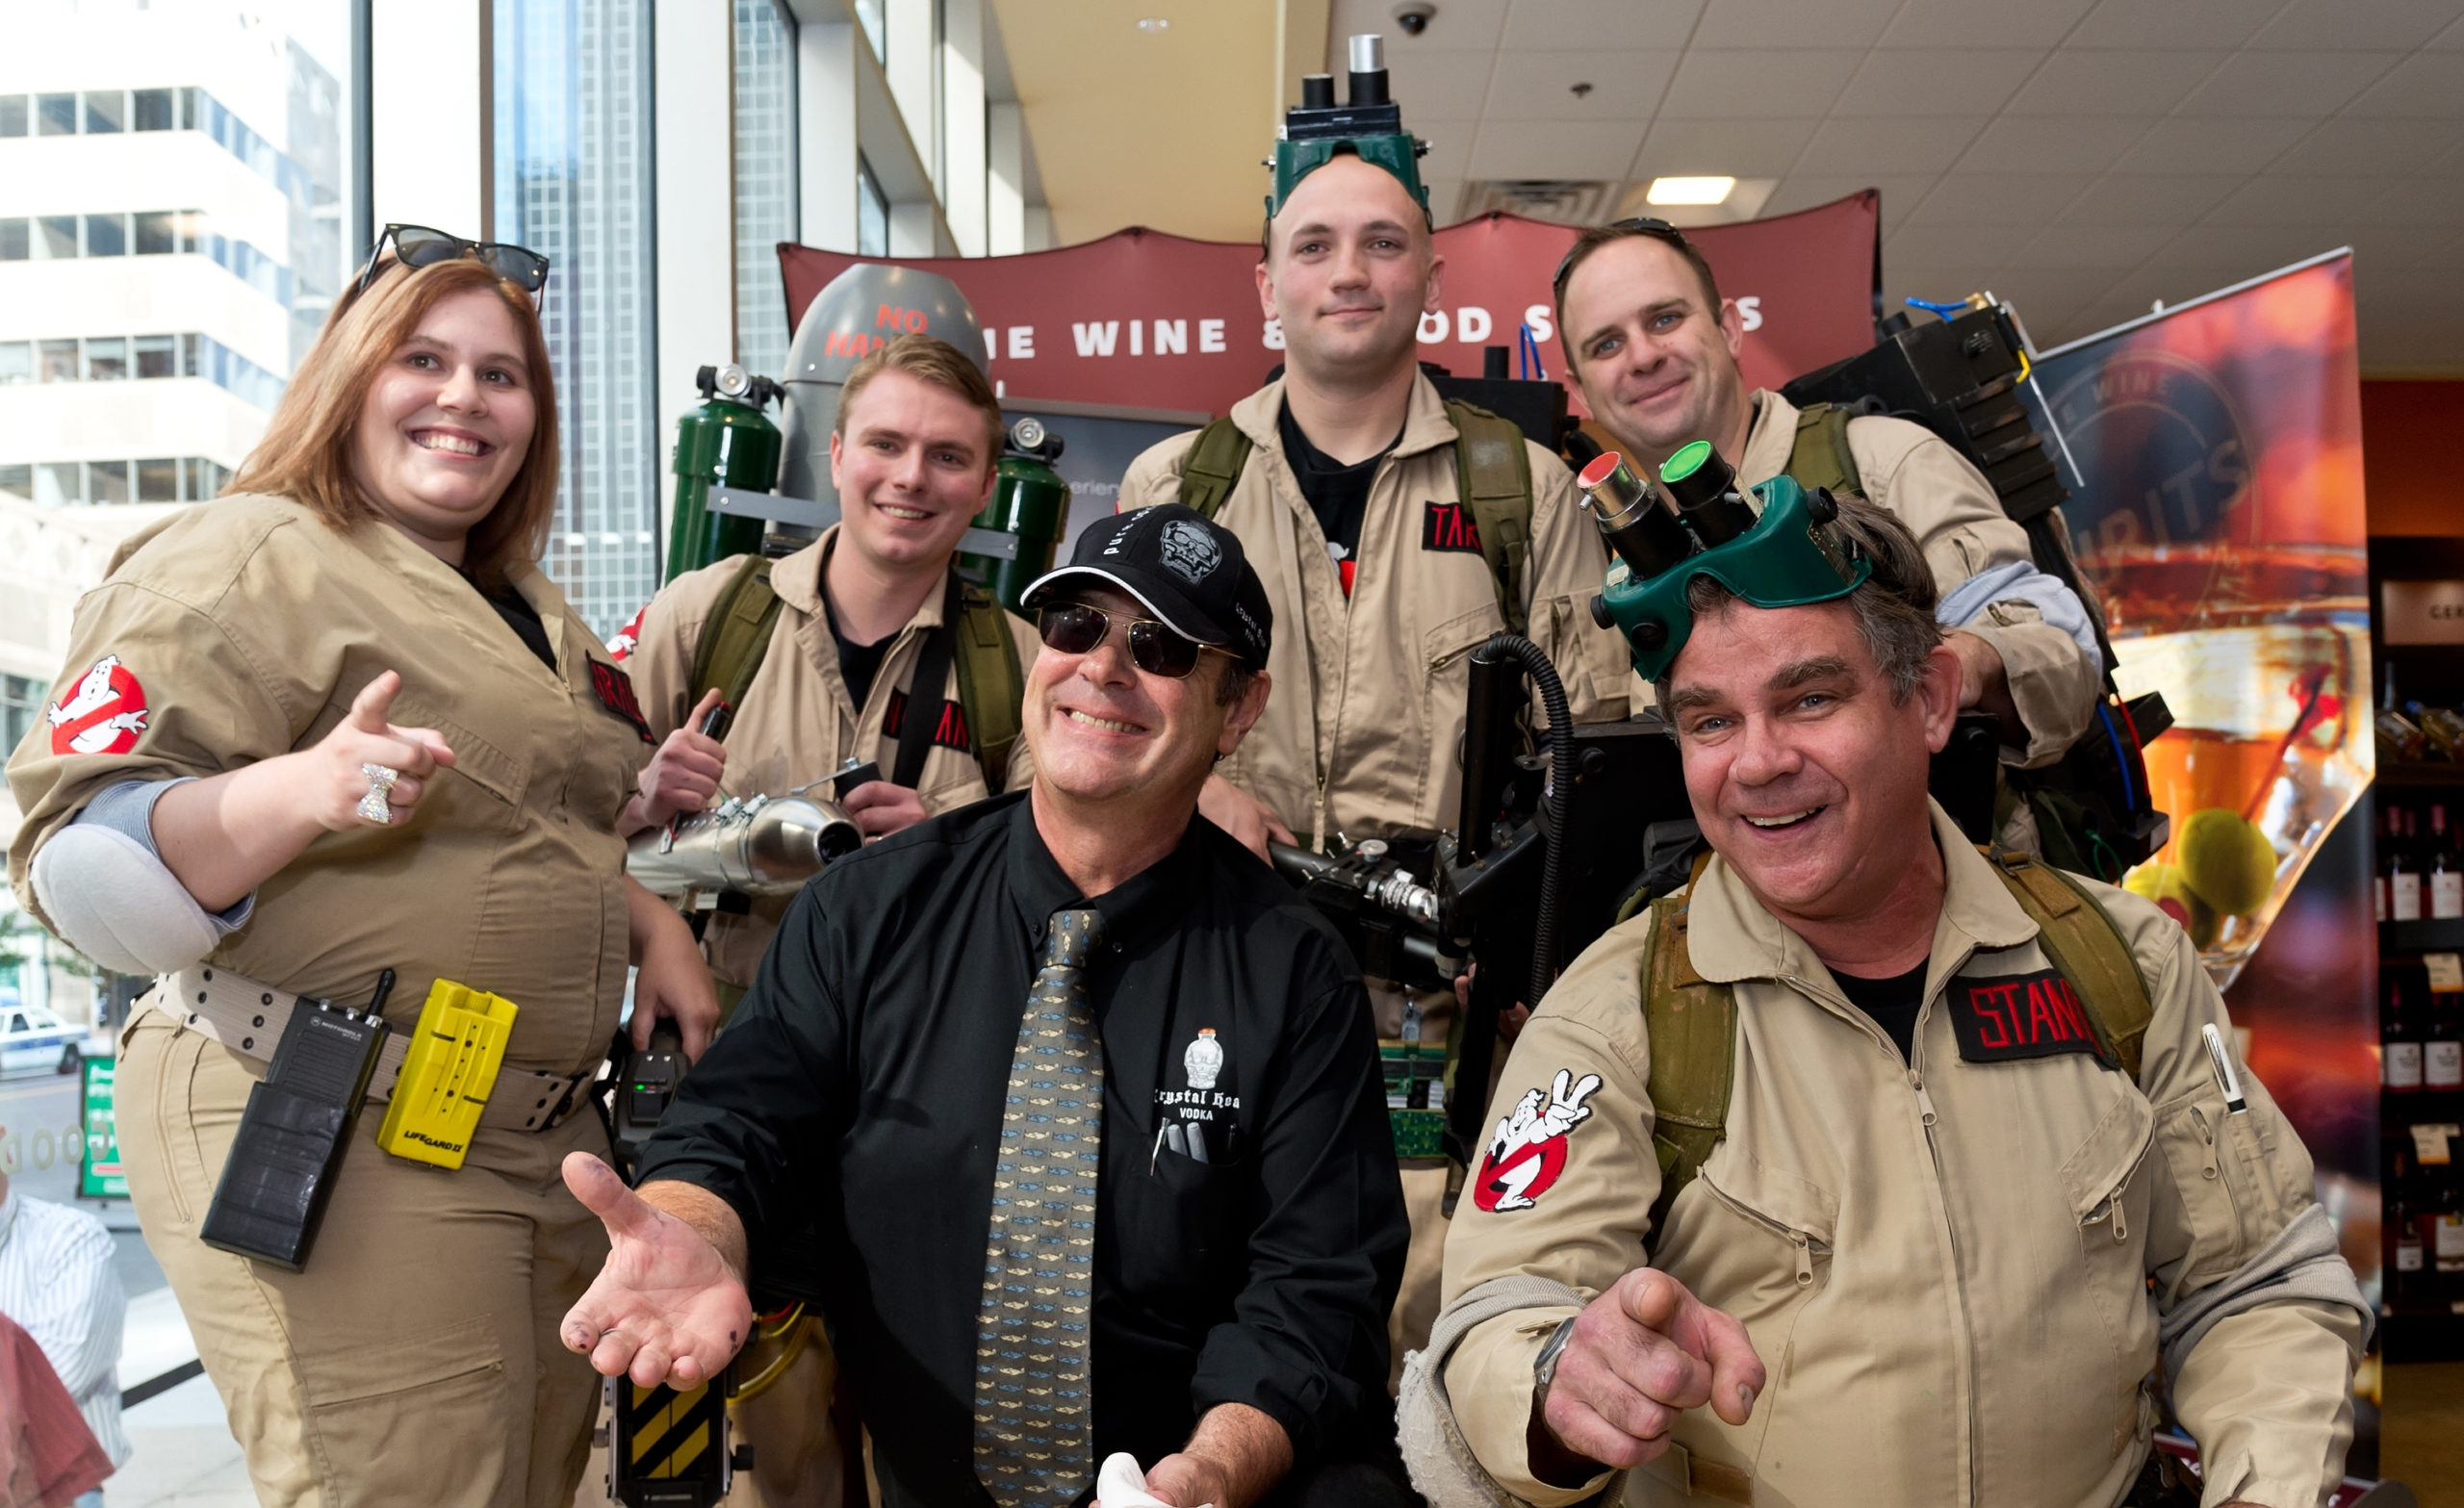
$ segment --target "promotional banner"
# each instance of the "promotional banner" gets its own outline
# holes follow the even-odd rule
[[[2342,1224],[2344,1253],[2374,1291],[2379,1263],[2375,951],[2366,809],[2352,811],[2374,773],[2363,464],[2350,258],[2341,251],[2043,355],[2035,370],[2040,427],[2058,437],[2073,497],[2065,509],[2082,564],[2103,598],[2125,697],[2161,690],[2177,725],[2145,750],[2154,805],[2171,814],[2171,843],[2128,882],[2183,920],[2226,996],[2246,1060],[2286,1110],[2317,1162],[2321,1196]]]
[[[785,243],[779,245],[790,331],[819,290],[859,259],[913,267],[950,278],[962,290],[984,328],[990,371],[1008,396],[1222,414],[1282,361],[1280,331],[1260,313],[1254,243],[1202,242],[1134,227],[1093,242],[1044,252],[991,258],[865,259]],[[1687,231],[1713,268],[1723,295],[1737,301],[1745,328],[1743,366],[1748,383],[1774,388],[1800,372],[1856,354],[1872,345],[1880,196],[1869,190],[1796,215]],[[1443,270],[1441,306],[1421,323],[1422,357],[1465,377],[1480,375],[1485,345],[1519,346],[1519,330],[1530,327],[1547,374],[1563,378],[1552,303],[1552,278],[1578,229],[1496,212],[1436,232]],[[884,305],[843,332],[847,349],[858,350],[924,324],[921,313]]]

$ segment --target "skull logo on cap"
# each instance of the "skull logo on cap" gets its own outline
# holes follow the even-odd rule
[[[1222,550],[1201,524],[1184,519],[1171,521],[1161,533],[1160,547],[1164,564],[1194,587],[1201,582],[1221,564]]]

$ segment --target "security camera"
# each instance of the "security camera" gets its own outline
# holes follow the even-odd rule
[[[1392,11],[1393,19],[1405,35],[1416,38],[1424,33],[1437,12],[1437,6],[1428,0],[1404,0]]]

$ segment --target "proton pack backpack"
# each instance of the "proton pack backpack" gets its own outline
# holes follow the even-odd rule
[[[1481,551],[1491,570],[1507,631],[1519,635],[1527,632],[1525,589],[1534,489],[1523,431],[1516,423],[1472,404],[1449,399],[1444,408],[1456,430],[1455,462],[1458,498],[1474,518]],[[1216,420],[1202,429],[1184,461],[1178,500],[1213,521],[1237,484],[1253,444],[1231,418]]]
[[[943,628],[927,639],[912,680],[916,690],[901,731],[898,783],[911,785],[928,747],[933,724],[928,698],[945,681],[946,666],[955,663],[961,711],[989,791],[1001,792],[1013,748],[1021,730],[1024,685],[1007,615],[989,594],[953,572]],[[744,556],[710,611],[696,646],[689,694],[694,702],[714,688],[731,706],[740,705],[769,649],[783,604],[770,582],[774,561],[755,553]]]
[[[1654,919],[1644,961],[1642,1002],[1650,1047],[1648,1093],[1655,1111],[1654,1140],[1662,1185],[1650,1213],[1650,1234],[1656,1239],[1676,1199],[1723,1138],[1733,1080],[1737,1012],[1732,986],[1704,981],[1691,964],[1686,939],[1688,905],[1710,856],[1707,849],[1695,861],[1684,888],[1648,903]],[[1994,849],[1986,852],[2003,884],[2040,929],[2038,942],[2056,970],[2072,984],[2097,1035],[2099,1056],[2137,1081],[2153,1007],[2149,987],[2114,921],[2075,879],[2022,853]]]

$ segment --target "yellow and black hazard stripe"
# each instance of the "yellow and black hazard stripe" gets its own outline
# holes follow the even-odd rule
[[[707,1382],[680,1391],[663,1384],[646,1389],[621,1377],[613,1382],[614,1404],[610,1441],[610,1495],[619,1501],[639,1508],[708,1508],[726,1493],[729,1474],[724,1389]]]

